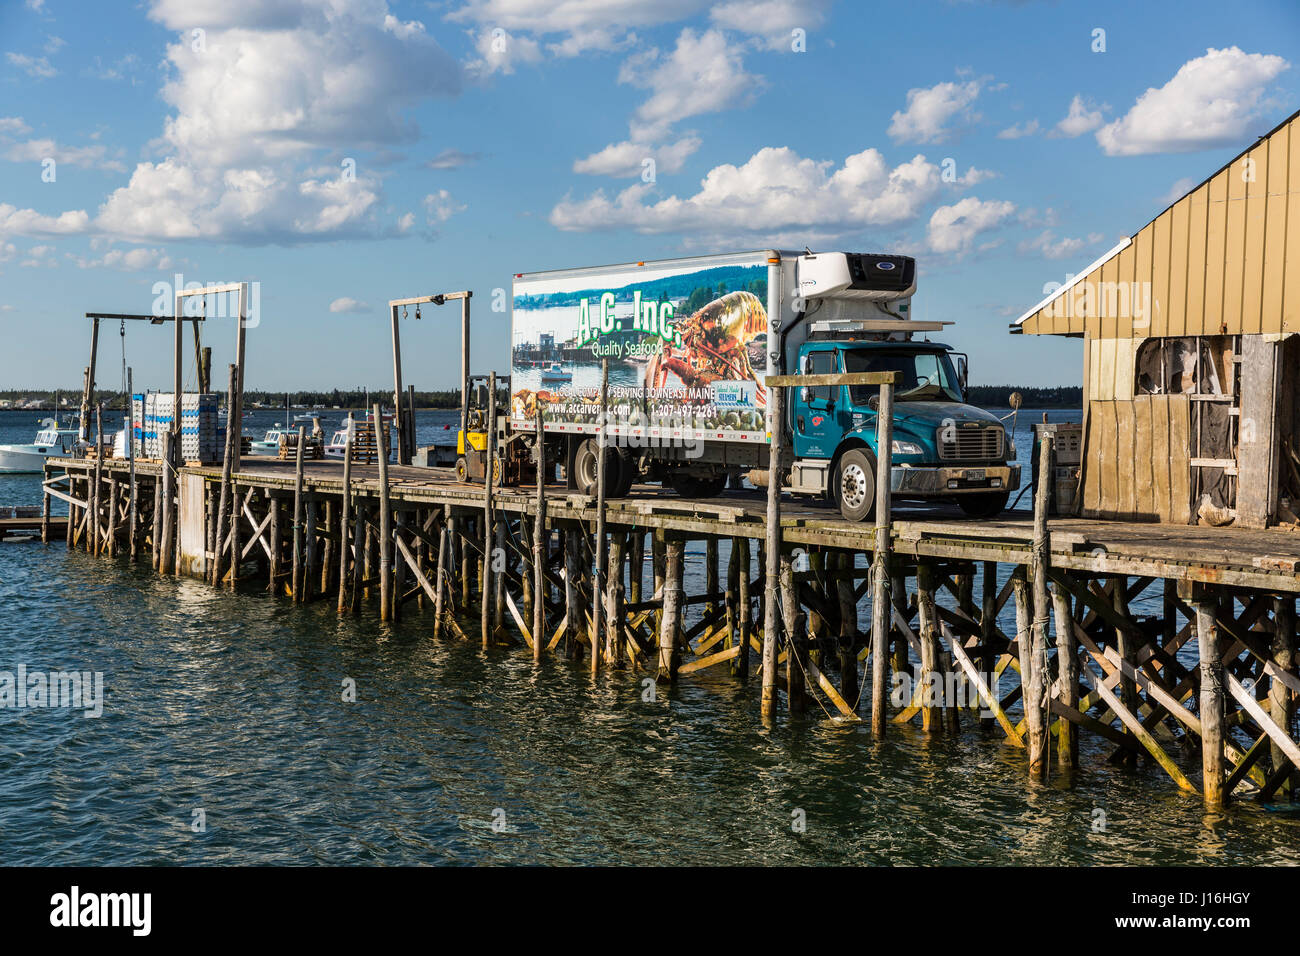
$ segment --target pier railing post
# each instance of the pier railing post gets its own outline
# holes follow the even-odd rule
[[[533,616],[534,662],[540,662],[546,641],[545,627],[546,615],[546,537],[545,456],[544,423],[542,404],[538,401],[535,419],[536,447],[536,516],[534,528],[533,557],[534,584],[533,591],[534,612]]]
[[[1045,781],[1049,774],[1049,743],[1050,713],[1048,699],[1047,656],[1049,597],[1047,581],[1050,556],[1047,514],[1051,486],[1054,439],[1049,433],[1040,437],[1038,450],[1039,482],[1035,490],[1031,568],[1033,595],[1033,615],[1028,656],[1022,650],[1021,659],[1028,662],[1028,671],[1021,676],[1025,680],[1024,707],[1027,718],[1030,772],[1032,778]]]
[[[775,716],[777,701],[778,638],[781,618],[778,593],[780,574],[780,560],[782,541],[780,512],[781,464],[784,420],[782,387],[769,387],[768,392],[768,425],[770,433],[767,500],[766,553],[766,574],[764,594],[764,625],[762,663],[761,715],[763,721],[771,721]]]
[[[893,384],[880,384],[876,427],[877,448],[875,528],[872,575],[872,731],[878,737],[884,737],[887,726],[887,699],[889,672],[889,639],[892,623],[892,605],[890,597],[890,553],[892,497],[890,483],[892,464]]]
[[[294,501],[293,507],[291,588],[293,601],[300,604],[304,599],[304,507],[303,491],[304,479],[304,451],[305,429],[302,425],[297,428],[297,440],[295,460]]]
[[[493,505],[492,497],[495,462],[496,375],[493,371],[489,376],[488,417],[486,425],[486,438],[484,506],[484,524],[482,538],[481,607],[481,641],[483,649],[489,649],[491,641],[492,585],[492,560],[494,536]]]
[[[344,442],[343,482],[339,526],[339,542],[337,612],[343,613],[347,603],[347,590],[349,581],[350,541],[350,523],[352,515],[352,451],[355,428],[355,420],[349,417]]]
[[[605,441],[608,412],[608,358],[602,358],[601,368],[600,403],[600,415],[597,427],[597,477],[596,526],[593,546],[596,560],[592,592],[592,619],[590,671],[594,677],[599,671],[600,646],[602,639],[602,612],[607,554],[605,500],[606,468],[606,448]]]
[[[1223,661],[1217,619],[1217,601],[1211,596],[1200,594],[1194,599],[1199,657],[1200,687],[1199,697],[1202,738],[1202,763],[1204,799],[1208,809],[1221,809],[1225,802],[1223,761],[1224,723]]]

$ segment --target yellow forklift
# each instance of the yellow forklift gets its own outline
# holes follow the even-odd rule
[[[457,434],[456,480],[466,483],[481,483],[485,477],[488,440],[489,376],[477,375],[469,378],[461,411],[461,421],[466,424]],[[510,376],[496,378],[497,394],[496,409],[497,413],[493,481],[497,487],[536,482],[536,464],[520,433],[508,434],[501,424],[508,417],[511,392]]]

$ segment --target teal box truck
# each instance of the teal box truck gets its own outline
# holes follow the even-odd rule
[[[877,388],[820,386],[790,389],[782,421],[772,421],[765,382],[767,376],[875,371],[896,372],[891,485],[895,499],[954,500],[968,515],[991,516],[1001,511],[1021,481],[1013,444],[997,417],[966,403],[967,356],[927,337],[951,323],[917,321],[910,315],[917,274],[914,258],[901,255],[759,251],[515,275],[512,304],[511,407],[497,422],[500,448],[520,440],[533,443],[538,409],[542,411],[548,460],[565,462],[570,488],[594,494],[598,461],[597,430],[604,424],[606,495],[624,496],[636,481],[657,481],[687,497],[714,497],[746,475],[757,484],[766,483],[771,435],[782,431],[782,483],[791,494],[832,501],[850,521],[870,519],[875,500]],[[603,360],[608,360],[608,409],[602,414],[600,389]]]

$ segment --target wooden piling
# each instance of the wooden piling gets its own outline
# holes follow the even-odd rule
[[[873,557],[872,640],[872,732],[878,737],[884,737],[888,725],[887,712],[889,669],[889,640],[892,624],[892,607],[890,594],[891,496],[893,391],[893,384],[880,385],[876,425],[877,452],[875,520],[875,536]]]
[[[1028,660],[1028,669],[1021,669],[1025,687],[1023,698],[1027,717],[1030,778],[1047,781],[1049,773],[1050,710],[1048,701],[1047,654],[1049,610],[1048,573],[1050,554],[1047,515],[1053,465],[1054,439],[1045,434],[1038,443],[1039,481],[1035,491],[1030,573],[1033,591],[1033,613],[1028,657],[1022,652],[1022,661]]]
[[[355,429],[355,420],[349,417],[345,438],[339,529],[340,540],[338,565],[339,565],[336,613],[343,614],[347,605],[347,592],[350,579],[349,562],[352,558],[350,547],[350,523],[352,519],[352,451]]]
[[[606,662],[612,666],[622,666],[624,651],[623,616],[624,598],[623,568],[626,534],[618,530],[609,536],[609,564],[605,592],[605,619],[606,623],[605,654]]]
[[[670,683],[676,680],[679,661],[678,637],[681,624],[684,541],[675,535],[667,538],[665,547],[666,577],[663,592],[663,616],[659,632],[657,682]]]
[[[751,566],[751,553],[750,542],[748,538],[733,539],[733,548],[739,549],[738,571],[737,620],[739,651],[734,661],[734,674],[740,681],[747,681],[749,676],[752,622],[752,603],[750,582]]]
[[[855,708],[860,695],[857,665],[858,619],[853,573],[855,568],[855,557],[853,552],[843,550],[834,566],[839,573],[835,586],[839,610],[839,629],[838,642],[840,677],[840,694],[843,699]]]
[[[1215,810],[1225,805],[1223,754],[1225,730],[1223,681],[1224,669],[1217,620],[1217,602],[1211,597],[1199,594],[1192,603],[1195,608],[1199,656],[1200,690],[1199,696],[1202,749],[1203,792],[1207,808]]]
[[[1074,623],[1069,595],[1060,585],[1053,583],[1051,590],[1056,630],[1057,670],[1056,699],[1065,707],[1077,711],[1079,706],[1079,663],[1077,655],[1077,642],[1073,631]],[[1078,763],[1078,736],[1074,721],[1063,718],[1059,721],[1058,750],[1058,764],[1064,767],[1075,767]]]
[[[935,570],[929,561],[920,561],[917,568],[918,621],[920,649],[920,669],[919,690],[923,732],[938,733],[942,731],[944,704],[942,697],[945,689],[940,659],[942,653],[935,602]]]
[[[783,398],[784,388],[771,386],[768,391],[768,426],[770,434],[767,501],[766,550],[766,575],[764,593],[764,632],[762,650],[761,718],[765,721],[774,720],[777,704],[778,637],[780,625],[780,612],[777,592],[779,581],[782,544],[780,513],[782,438],[784,417]]]
[[[392,578],[393,552],[392,510],[390,492],[388,464],[388,441],[386,435],[380,442],[377,456],[379,475],[379,527],[378,538],[381,616],[381,622],[391,621],[393,614],[393,582]],[[377,437],[381,434],[382,404],[374,403],[372,411]],[[302,440],[300,428],[300,446]]]
[[[493,492],[495,465],[496,403],[496,375],[493,371],[489,376],[488,412],[486,434],[482,544],[481,580],[480,584],[481,604],[481,644],[484,650],[489,648],[491,641],[492,581],[492,554],[494,537]]]
[[[49,544],[49,534],[51,511],[51,498],[48,487],[44,483],[46,479],[44,473],[42,476],[42,503],[41,526],[41,540],[43,544]],[[71,514],[69,518],[69,524],[71,521]]]
[[[1045,689],[1037,672],[1034,610],[1030,587],[1025,570],[1022,566],[1014,571],[1012,580],[1017,626],[1017,649],[1020,666],[1021,698],[1026,726],[1026,745],[1031,779],[1041,779],[1045,771],[1047,756],[1047,721]]]
[[[605,502],[606,498],[606,451],[605,440],[608,410],[608,358],[602,358],[601,366],[600,403],[600,416],[596,432],[597,446],[597,489],[595,538],[593,544],[596,558],[592,592],[593,597],[590,670],[593,677],[599,672],[600,645],[602,633],[602,596],[604,589],[607,555]]]
[[[211,582],[214,586],[219,584],[223,578],[226,530],[230,517],[233,496],[232,479],[235,459],[239,455],[240,429],[237,422],[228,417],[220,483],[219,502],[216,515]],[[233,411],[233,399],[237,386],[237,369],[235,364],[230,364],[228,369],[229,385],[227,408]]]
[[[1296,629],[1295,600],[1292,595],[1274,597],[1273,632],[1271,636],[1270,651],[1271,661],[1278,672],[1295,675],[1296,671]],[[1292,691],[1282,679],[1276,675],[1271,677],[1269,693],[1269,710],[1274,723],[1280,728],[1289,729],[1295,717],[1296,707]],[[1295,785],[1299,774],[1283,750],[1275,742],[1270,744],[1274,771],[1278,772],[1287,767],[1291,767],[1292,801],[1296,799]]]
[[[291,587],[293,600],[297,603],[304,602],[304,506],[304,459],[305,427],[299,426],[297,430],[297,443],[295,461],[292,543]]]
[[[533,661],[541,663],[542,651],[546,646],[546,597],[547,593],[546,578],[546,432],[542,412],[542,404],[538,401],[536,423],[537,439],[537,519],[533,526]]]
[[[790,714],[796,715],[804,713],[806,708],[805,676],[807,665],[806,639],[807,619],[801,608],[794,582],[793,556],[788,549],[782,549],[780,560],[780,586],[786,651],[787,703]]]

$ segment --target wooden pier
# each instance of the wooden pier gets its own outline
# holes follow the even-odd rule
[[[767,489],[692,501],[655,486],[636,486],[628,497],[599,502],[549,481],[512,489],[459,483],[449,471],[397,465],[243,458],[222,467],[165,468],[157,461],[61,460],[47,473],[46,492],[69,503],[72,518],[62,530],[49,519],[44,538],[61,533],[70,548],[150,562],[162,572],[203,577],[215,586],[263,586],[280,600],[333,603],[344,614],[378,602],[382,621],[418,614],[432,637],[524,649],[537,661],[553,655],[666,683],[721,669],[740,682],[761,675],[763,713],[849,721],[869,718],[877,735],[910,721],[934,735],[979,730],[1025,752],[1027,773],[1033,780],[1089,771],[1079,764],[1079,734],[1101,737],[1113,763],[1139,767],[1218,808],[1233,798],[1296,799],[1300,758],[1296,729],[1296,596],[1300,589],[1300,536],[1291,532],[1047,518],[1044,494],[1034,514],[970,520],[954,509],[894,507],[877,526],[845,522],[830,508],[777,499],[775,529]],[[704,546],[704,587],[698,594],[685,593],[684,548],[689,542]],[[998,624],[1007,607],[1014,608],[1014,630]]]

